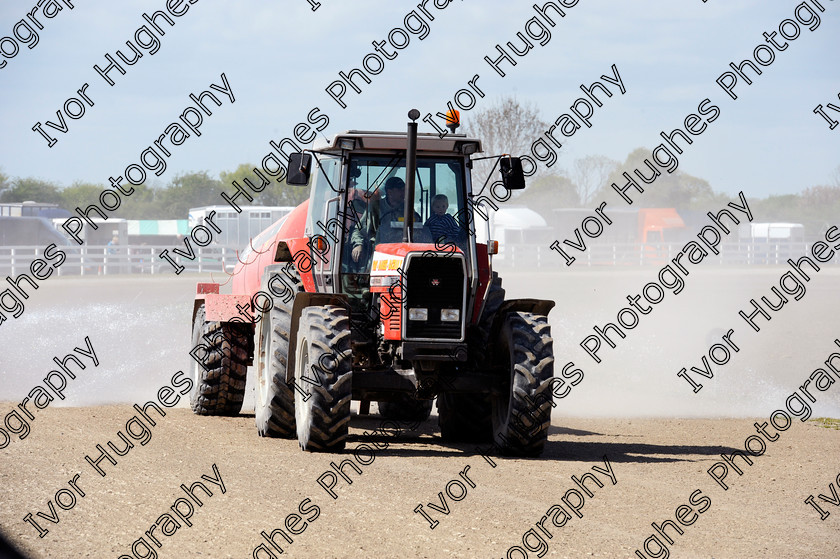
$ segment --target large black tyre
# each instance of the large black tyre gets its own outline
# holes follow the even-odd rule
[[[491,405],[489,397],[484,394],[454,393],[440,393],[437,398],[438,420],[441,431],[441,435],[444,440],[452,442],[467,442],[482,443],[491,441],[492,432]]]
[[[430,416],[433,404],[433,400],[425,400],[416,398],[408,394],[401,394],[396,401],[379,401],[378,404],[379,413],[385,418],[403,421],[426,421]]]
[[[298,331],[295,370],[295,381],[300,389],[295,391],[295,409],[298,440],[302,449],[312,451],[336,451],[344,449],[348,433],[352,392],[352,373],[349,312],[340,306],[326,305],[305,308],[301,314]]]
[[[200,415],[210,415],[227,416],[237,415],[241,409],[244,396],[251,329],[250,324],[230,322],[207,321],[205,307],[203,302],[197,310],[193,325],[192,340],[192,348],[202,345],[208,347],[203,366],[194,359],[192,365],[193,388],[190,393],[190,404],[194,413]]]
[[[294,389],[292,383],[287,384],[286,379],[291,323],[291,306],[294,300],[284,301],[289,298],[281,296],[271,290],[271,279],[280,276],[279,272],[267,269],[262,277],[261,292],[273,294],[271,308],[262,313],[257,329],[257,342],[256,361],[257,366],[255,412],[255,422],[259,436],[294,438],[296,434]]]
[[[505,317],[499,336],[497,358],[504,363],[509,363],[509,375],[502,377],[502,389],[491,398],[493,411],[492,415],[494,440],[504,454],[519,456],[539,456],[542,452],[548,435],[553,397],[551,383],[554,368],[553,341],[546,316],[523,312],[511,312]]]

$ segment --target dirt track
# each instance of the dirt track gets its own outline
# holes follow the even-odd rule
[[[95,445],[117,440],[116,433],[136,413],[128,404],[95,408],[60,408],[40,412],[26,441],[15,440],[3,453],[0,520],[6,533],[35,557],[118,557],[184,494],[179,485],[198,481],[202,474],[216,480],[211,466],[216,465],[226,489],[223,495],[213,483],[204,482],[214,495],[209,499],[196,490],[204,504],[190,519],[194,526],[181,528],[170,537],[154,533],[162,545],[159,557],[250,557],[261,542],[260,531],[281,528],[287,515],[298,512],[299,503],[308,497],[301,509],[311,519],[319,507],[320,513],[290,545],[278,534],[284,557],[504,557],[510,546],[521,545],[523,537],[574,484],[570,476],[581,476],[594,466],[606,471],[604,456],[608,459],[617,484],[595,469],[603,488],[587,482],[595,497],[585,499],[580,518],[574,517],[562,529],[543,523],[554,537],[547,540],[549,557],[632,557],[652,533],[651,522],[673,520],[677,506],[689,503],[689,495],[698,488],[712,503],[682,535],[667,531],[676,541],[670,548],[675,557],[836,557],[840,554],[840,510],[821,502],[832,515],[822,522],[816,511],[802,502],[810,494],[830,494],[828,487],[839,474],[840,431],[796,421],[741,478],[731,471],[724,491],[705,472],[725,452],[741,448],[746,437],[755,432],[752,420],[563,420],[563,425],[553,425],[545,454],[539,460],[492,459],[496,467],[474,453],[471,445],[445,446],[434,433],[435,416],[417,431],[403,434],[385,449],[376,450],[371,464],[362,468],[362,476],[347,468],[352,486],[338,480],[334,501],[316,481],[330,466],[353,455],[302,454],[295,441],[257,438],[251,414],[235,418],[200,418],[183,409],[172,409],[152,430],[152,438],[145,447],[136,446],[116,464],[101,463],[107,474],[103,479],[83,458],[96,458]],[[85,494],[70,511],[57,510],[61,522],[57,526],[37,517],[47,536],[39,539],[35,528],[22,521],[24,514],[40,510],[48,512],[46,502],[78,472],[77,484]],[[448,515],[437,513],[426,503],[441,505],[436,494],[469,465],[467,475],[475,485],[460,502],[447,498]],[[362,433],[380,425],[378,416],[353,417],[351,451],[362,443]],[[440,522],[433,531],[414,509],[419,503]],[[292,517],[291,527],[298,530],[304,525]],[[530,535],[528,543],[538,549],[539,541]],[[360,455],[362,461],[370,462],[368,454]],[[141,545],[137,556],[147,555]]]
[[[547,557],[631,557],[654,532],[651,523],[672,519],[696,489],[694,510],[703,508],[702,495],[712,503],[682,535],[667,527],[674,557],[839,557],[840,553],[840,508],[816,498],[831,515],[824,520],[803,500],[838,489],[840,432],[795,420],[740,477],[730,468],[726,492],[705,472],[726,453],[742,449],[756,419],[763,423],[835,349],[838,269],[827,269],[809,284],[807,297],[786,307],[757,334],[749,333],[736,314],[750,298],[762,296],[778,279],[781,269],[734,270],[713,268],[694,272],[684,294],[668,298],[599,365],[588,362],[577,344],[595,325],[613,319],[626,294],[639,289],[656,272],[649,269],[596,271],[532,275],[504,273],[509,297],[543,295],[559,302],[550,316],[558,363],[573,360],[587,372],[583,381],[556,408],[546,453],[536,460],[495,459],[495,469],[468,445],[446,446],[437,438],[436,417],[398,440],[374,439],[382,447],[360,476],[346,467],[352,486],[336,478],[336,501],[316,482],[331,466],[353,455],[303,454],[295,441],[259,439],[251,414],[229,419],[196,417],[181,402],[151,428],[151,440],[116,457],[117,465],[101,462],[108,476],[100,477],[84,459],[98,457],[97,444],[125,447],[116,435],[136,413],[130,403],[148,401],[179,370],[188,367],[189,314],[195,278],[61,278],[44,283],[20,319],[6,325],[0,362],[0,408],[4,417],[54,366],[52,356],[63,356],[89,336],[101,361],[69,383],[64,401],[36,411],[29,435],[0,451],[0,528],[34,557],[153,557],[137,541],[160,518],[185,493],[178,487],[220,473],[226,493],[204,479],[212,494],[180,530],[163,518],[153,535],[160,538],[159,557],[253,557],[254,550],[293,513],[312,519],[291,544],[275,533],[285,557],[504,557],[511,546],[523,546],[523,536],[545,517]],[[732,326],[742,350],[695,394],[674,372],[698,364],[713,333]],[[557,504],[587,471],[606,485],[599,489],[587,478],[594,495],[564,527]],[[437,512],[428,503],[444,508],[438,496],[468,465],[472,486],[460,502],[446,497],[449,515]],[[840,416],[840,391],[833,385],[813,405],[813,416]],[[350,450],[365,442],[361,435],[379,426],[379,416],[352,419]],[[62,488],[57,525],[36,514],[51,516],[48,504]],[[78,473],[82,496],[72,505],[69,482]],[[415,508],[419,504],[439,523],[433,531]],[[39,539],[37,529],[22,519],[29,513],[48,534]],[[606,454],[618,484],[594,468],[605,469]],[[303,521],[290,517],[290,530],[301,531]],[[651,539],[648,555],[665,556]],[[537,551],[540,542],[531,534],[525,542]],[[460,497],[458,484],[449,485],[452,496]]]

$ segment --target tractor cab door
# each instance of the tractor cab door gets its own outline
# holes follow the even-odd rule
[[[342,231],[339,219],[342,195],[341,157],[319,154],[313,165],[313,176],[305,234],[308,239],[309,253],[311,258],[312,272],[317,292],[332,293],[337,292],[336,285],[338,255],[342,245]]]

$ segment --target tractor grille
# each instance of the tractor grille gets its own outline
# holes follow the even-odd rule
[[[410,321],[407,309],[405,313],[407,339],[439,339],[454,340],[461,339],[464,316],[463,306],[465,283],[462,258],[453,256],[443,257],[433,257],[426,256],[410,258],[405,283],[405,291],[406,309],[417,308],[428,308],[428,321]],[[443,308],[460,310],[460,320],[453,322],[441,322],[441,312]]]

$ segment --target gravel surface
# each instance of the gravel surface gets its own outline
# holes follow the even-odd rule
[[[0,449],[0,525],[4,534],[33,557],[281,557],[333,557],[639,557],[743,557],[840,557],[840,510],[836,496],[840,483],[840,431],[795,418],[783,433],[769,426],[766,438],[755,430],[778,409],[806,417],[800,403],[808,403],[812,417],[840,417],[840,392],[835,385],[809,388],[815,400],[790,400],[836,347],[839,269],[827,268],[812,279],[802,300],[790,302],[755,334],[737,314],[776,285],[785,268],[734,269],[709,267],[693,270],[682,293],[667,297],[611,350],[605,345],[596,364],[578,345],[596,326],[614,320],[627,298],[656,277],[656,268],[588,270],[532,274],[503,270],[508,297],[543,296],[558,301],[550,316],[557,368],[571,361],[586,374],[557,405],[546,451],[540,459],[483,458],[474,445],[446,445],[439,439],[435,416],[419,427],[369,440],[364,434],[381,425],[379,416],[353,417],[349,453],[303,454],[295,441],[258,438],[253,417],[252,378],[243,414],[234,418],[195,417],[183,398],[162,417],[149,409],[151,422],[131,406],[155,399],[158,389],[188,367],[189,322],[196,277],[57,278],[46,282],[26,303],[25,315],[4,325],[0,363],[0,411],[9,425],[8,413],[56,367],[53,361],[91,342],[99,363],[82,356],[85,366],[64,389],[65,398],[35,412],[28,435]],[[713,378],[692,376],[704,386],[697,394],[676,372],[695,365],[730,327],[739,349],[726,365],[712,365]],[[706,471],[747,444],[760,453],[749,467],[738,457],[721,487]],[[104,478],[84,458],[97,459],[99,444],[118,462],[99,461]],[[213,495],[194,490],[201,507],[179,487],[201,481]],[[335,472],[330,463],[341,464],[352,485]],[[133,431],[130,450],[117,433]],[[663,537],[651,526],[669,520]],[[826,517],[804,501],[811,495]],[[414,511],[421,504],[430,521]],[[260,534],[274,535],[274,548]]]
[[[547,515],[542,525],[553,537],[542,536],[550,557],[632,557],[654,533],[651,522],[674,521],[677,508],[689,504],[698,518],[679,535],[673,527],[664,528],[675,543],[666,544],[675,557],[794,557],[835,558],[840,556],[840,513],[834,505],[817,500],[830,515],[825,521],[804,501],[810,494],[832,496],[829,486],[839,474],[840,431],[797,421],[747,467],[737,457],[743,476],[730,469],[725,492],[706,472],[725,454],[743,448],[745,438],[755,433],[752,419],[681,420],[639,419],[567,420],[552,426],[547,448],[541,459],[482,458],[472,445],[446,445],[438,439],[435,416],[415,430],[389,434],[368,442],[387,448],[357,451],[368,439],[362,434],[379,426],[379,416],[353,417],[348,453],[336,454],[302,454],[296,441],[257,438],[252,415],[229,418],[196,417],[184,409],[169,409],[151,430],[153,436],[145,446],[136,445],[114,465],[102,460],[103,478],[84,459],[98,457],[96,444],[122,446],[116,435],[137,412],[130,405],[47,409],[37,416],[30,437],[3,450],[0,518],[5,534],[34,557],[117,557],[132,553],[132,544],[141,538],[153,545],[144,533],[186,493],[178,487],[201,480],[212,494],[210,498],[198,487],[193,491],[203,504],[171,537],[153,531],[161,545],[159,557],[250,557],[264,540],[260,534],[291,526],[290,543],[274,533],[284,557],[504,557],[511,546],[531,545],[528,557],[537,557],[541,545],[536,524]],[[37,517],[77,473],[76,485],[86,494],[69,510],[56,509],[59,525]],[[362,473],[345,464],[352,486],[337,476],[321,477],[344,460],[351,460]],[[48,533],[40,539],[35,528],[21,519],[29,512]],[[437,524],[435,528],[413,511],[419,503]],[[580,509],[564,525],[564,502]],[[590,472],[582,481],[593,496],[589,497],[574,482]],[[333,490],[336,500],[317,482],[321,478]],[[135,546],[138,558],[147,555],[142,543]],[[660,548],[652,539],[647,548],[656,555]],[[449,508],[447,515],[430,507]],[[226,491],[213,482],[220,477]],[[67,506],[69,496],[57,496]]]

